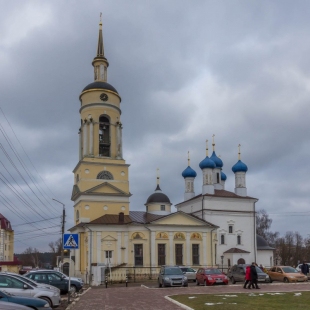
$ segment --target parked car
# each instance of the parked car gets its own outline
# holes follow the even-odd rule
[[[33,280],[38,283],[43,283],[51,285],[56,287],[60,289],[61,292],[66,293],[68,292],[69,288],[69,281],[66,277],[61,277],[56,271],[52,272],[53,271],[36,270],[38,271],[32,271],[26,274],[25,276]],[[70,284],[70,291],[75,292],[79,292],[82,288],[82,283],[78,281],[74,280],[71,279]]]
[[[60,290],[58,288],[48,284],[40,284],[26,277],[19,274],[14,273],[10,272],[4,272],[2,273],[7,274],[15,277],[18,278],[23,281],[32,285],[33,286],[41,288],[50,289],[54,291],[58,292],[58,294],[60,294]]]
[[[0,310],[29,310],[29,308],[25,306],[21,305],[8,302],[4,301],[1,301],[0,299]]]
[[[39,271],[50,272],[55,273],[55,272],[60,276],[67,279],[68,281],[70,277],[65,274],[59,271],[54,270],[42,269],[34,269],[36,270],[31,270],[28,272],[34,272]],[[70,276],[71,281],[72,280],[81,282],[82,286],[84,285],[84,282],[82,278],[74,277]]]
[[[193,270],[195,269],[189,267],[179,266],[179,267],[182,271],[185,276],[187,277],[188,281],[191,280],[194,282],[196,281],[196,270]]]
[[[227,275],[230,280],[231,280],[232,284],[234,284],[237,282],[244,282],[245,278],[245,271],[247,266],[249,266],[249,264],[238,264],[240,265],[235,265],[228,271]],[[264,282],[268,283],[270,282],[270,278],[269,275],[264,272],[258,267],[256,265],[256,269],[258,278],[258,282]]]
[[[308,277],[304,275],[299,272],[294,268],[289,266],[273,266],[268,272],[270,279],[271,283],[272,281],[291,282],[304,282],[308,280]]]
[[[301,268],[302,264],[300,264],[295,268],[300,272],[301,272]],[[309,280],[310,278],[310,273],[307,274],[308,278]],[[309,267],[310,270],[310,263],[307,263]]]
[[[198,285],[202,284],[206,286],[209,285],[219,284],[223,284],[228,285],[228,277],[224,274],[219,269],[215,268],[199,268],[196,274],[196,284]]]
[[[39,298],[45,301],[47,301],[50,307],[56,307],[60,305],[60,296],[59,291],[34,286],[14,276],[4,273],[0,273],[0,289],[4,290],[5,292],[24,297],[32,297]]]
[[[188,280],[186,276],[185,276],[180,268],[175,266],[162,266],[160,270],[160,272],[158,276],[158,283],[159,287],[174,286],[182,286],[187,287],[188,285]]]
[[[52,309],[47,301],[38,298],[28,297],[16,296],[12,294],[6,292],[2,290],[0,290],[0,300],[3,301],[11,303],[16,307],[11,309],[17,309],[16,304],[25,306],[36,310],[52,310]]]

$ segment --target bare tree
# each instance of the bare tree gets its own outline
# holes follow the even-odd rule
[[[264,209],[260,209],[256,214],[256,233],[262,237],[270,244],[274,245],[279,236],[279,232],[271,232],[270,229],[272,222],[272,220]]]

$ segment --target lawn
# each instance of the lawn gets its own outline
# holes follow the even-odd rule
[[[250,309],[279,309],[283,310],[300,309],[309,309],[310,303],[310,292],[304,292],[274,293],[276,292],[268,293],[259,293],[237,294],[217,294],[215,295],[203,294],[177,295],[169,297],[195,310],[218,309],[224,310],[227,309],[231,310]]]

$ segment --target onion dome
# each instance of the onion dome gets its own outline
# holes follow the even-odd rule
[[[216,166],[213,160],[211,160],[207,155],[206,158],[199,163],[199,166],[201,169],[210,168],[212,169],[216,167]]]
[[[171,203],[169,198],[168,197],[168,196],[163,193],[162,192],[158,184],[155,190],[155,193],[151,194],[148,198],[146,204],[153,203]]]
[[[221,159],[218,157],[217,156],[214,150],[210,158],[215,164],[216,166],[216,168],[221,168],[223,167],[223,163]]]
[[[197,175],[197,174],[189,165],[182,173],[183,178],[193,177],[194,179]]]
[[[221,179],[222,181],[226,181],[227,179],[227,177],[225,173],[221,171]]]
[[[239,172],[247,172],[248,168],[246,164],[244,164],[241,160],[237,160],[239,161],[232,167],[232,170],[234,173]]]

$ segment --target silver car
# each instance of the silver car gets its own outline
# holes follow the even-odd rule
[[[189,267],[179,266],[179,267],[182,271],[185,276],[186,276],[189,281],[192,280],[190,281],[196,282],[196,270],[193,270],[195,269]]]
[[[5,273],[0,273],[0,289],[12,294],[19,296],[28,297],[34,297],[42,299],[48,302],[51,308],[56,307],[60,305],[60,295],[58,291],[53,290],[46,288],[37,287],[18,278]]]
[[[159,287],[176,286],[180,286],[187,287],[188,285],[188,281],[186,276],[185,276],[180,268],[175,266],[162,266],[160,270],[160,272],[158,276],[158,283]]]

